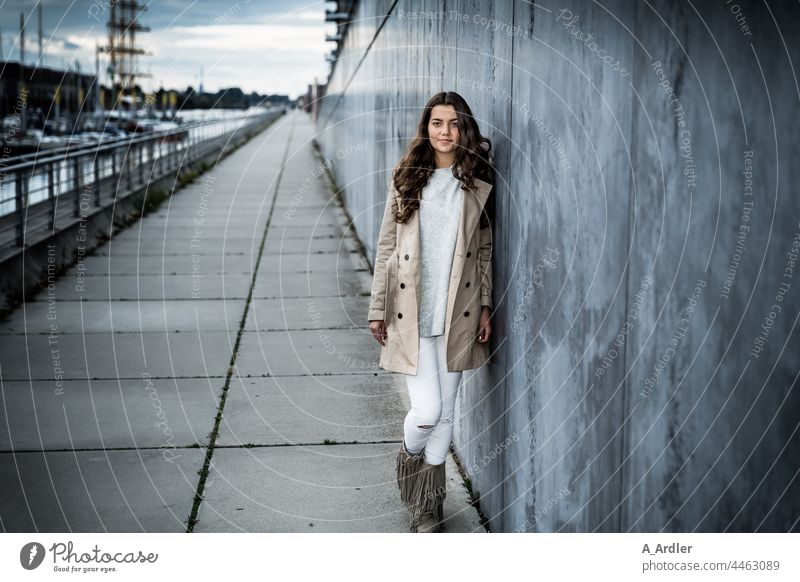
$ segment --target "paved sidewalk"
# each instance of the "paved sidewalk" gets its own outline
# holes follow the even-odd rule
[[[124,231],[22,306],[0,325],[0,527],[7,532],[179,531],[338,532],[404,532],[408,521],[394,481],[394,463],[408,401],[403,377],[376,368],[380,348],[364,327],[372,277],[341,207],[333,198],[312,152],[313,124],[304,112],[291,112],[164,203],[160,209]],[[448,457],[447,532],[483,531],[453,461]]]

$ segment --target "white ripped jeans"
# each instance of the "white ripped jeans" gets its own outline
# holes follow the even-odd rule
[[[406,450],[411,453],[418,453],[424,448],[426,462],[433,465],[444,464],[452,440],[455,400],[462,375],[462,371],[451,372],[447,371],[445,335],[430,337],[420,337],[417,375],[406,375],[406,379],[411,405],[404,422],[404,435]]]

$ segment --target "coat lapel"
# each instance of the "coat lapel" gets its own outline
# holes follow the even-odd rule
[[[482,212],[491,189],[489,184],[476,178],[474,180],[474,187],[472,190],[464,191],[461,218],[455,252],[456,256],[460,256],[464,254],[466,249],[469,245],[474,234],[475,228]]]

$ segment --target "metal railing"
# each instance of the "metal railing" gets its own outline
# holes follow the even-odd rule
[[[10,251],[55,233],[96,209],[107,205],[187,164],[203,158],[219,150],[238,133],[250,133],[258,130],[284,113],[283,107],[218,119],[186,123],[171,129],[149,132],[94,144],[47,150],[8,159],[0,168],[0,254],[5,255]]]

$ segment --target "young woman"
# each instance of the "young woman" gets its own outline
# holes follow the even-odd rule
[[[434,94],[423,109],[416,134],[393,173],[378,240],[369,312],[370,330],[381,346],[380,367],[406,375],[411,407],[404,420],[404,438],[396,459],[397,482],[401,498],[411,512],[410,531],[439,532],[446,490],[445,461],[452,438],[454,405],[463,370],[480,367],[489,361],[492,272],[491,268],[493,199],[489,197],[493,182],[490,141],[482,136],[466,101],[454,91]]]

